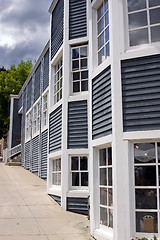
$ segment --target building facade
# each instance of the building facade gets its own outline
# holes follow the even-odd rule
[[[153,237],[154,233],[160,237],[160,189],[159,185],[160,171],[160,4],[159,0],[75,0],[54,0],[49,9],[51,16],[51,36],[49,41],[18,96],[19,100],[19,112],[22,116],[21,125],[21,145],[22,163],[24,167],[41,177],[47,179],[47,192],[60,204],[63,209],[80,213],[88,214],[88,196],[90,200],[90,221],[91,235],[100,240],[116,240],[123,239],[128,240],[135,236],[144,237]]]

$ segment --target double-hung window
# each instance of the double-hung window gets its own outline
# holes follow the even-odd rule
[[[34,107],[34,117],[33,130],[33,134],[37,133],[40,129],[40,103],[37,103]]]
[[[86,45],[83,46],[75,47],[72,48],[72,72],[73,88],[73,92],[79,92],[88,91],[88,46]]]
[[[160,215],[160,142],[151,142],[149,143],[138,143],[134,144],[134,171],[135,193],[135,212],[136,232],[155,233],[160,233],[160,221],[159,223]]]
[[[61,160],[60,158],[59,159],[55,159],[53,160],[53,164],[52,179],[52,184],[55,185],[61,185]]]
[[[100,225],[104,225],[108,227],[113,228],[113,195],[112,176],[112,148],[103,149],[100,149],[99,154],[99,183],[100,203]]]
[[[26,117],[26,138],[27,138],[31,137],[31,113],[28,113]]]
[[[72,156],[71,159],[71,175],[72,183],[72,187],[88,187],[88,158],[85,156]]]
[[[43,98],[43,126],[46,126],[47,124],[47,102],[48,98],[47,100],[48,96],[47,93]]]
[[[63,64],[62,57],[58,63],[57,63],[55,67],[54,82],[54,103],[56,104],[62,97],[62,89],[63,73]]]
[[[129,31],[129,36],[130,46],[134,46],[144,44],[160,41],[160,1],[158,0],[128,0],[128,11]]]
[[[100,65],[106,57],[110,55],[110,48],[109,31],[109,2],[108,0],[104,0],[103,2],[97,10],[97,32],[98,50],[98,65]]]

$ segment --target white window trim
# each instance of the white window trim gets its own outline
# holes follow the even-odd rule
[[[42,130],[43,132],[46,128],[47,130],[48,124],[48,100],[49,100],[48,91],[42,96]],[[44,104],[46,103],[47,105],[45,109],[45,107]],[[46,97],[47,99],[47,101],[45,102],[44,103]],[[46,118],[45,116],[46,114]]]
[[[63,59],[62,55],[58,61],[57,61],[53,67],[54,68],[53,79],[53,99],[54,105],[58,103],[62,98],[63,96],[60,94],[61,90],[63,95]],[[61,71],[59,70],[62,70],[62,76],[58,79],[60,80],[57,80],[57,73]],[[56,70],[57,66],[61,61],[62,63],[62,64],[58,70]],[[58,82],[59,82],[59,89],[55,91],[55,87],[56,87]],[[57,98],[55,101],[55,99],[58,93],[59,97],[59,99],[57,102]],[[60,82],[62,81],[62,86],[60,86]]]
[[[51,179],[51,186],[58,189],[61,187],[62,182],[62,169],[60,168],[61,169],[56,171],[56,169],[54,172],[53,167],[53,162],[58,160],[59,162],[59,159],[62,164],[62,161],[60,157],[58,158],[52,159],[51,162],[52,160],[52,164]],[[53,174],[57,174],[56,175],[59,179],[59,174],[61,177],[60,180],[61,178],[60,182],[61,184],[53,184]],[[61,167],[61,164],[60,165]]]
[[[35,105],[33,107],[33,138],[39,134],[40,133],[40,129],[41,113],[41,105],[40,101],[41,100],[37,101]]]
[[[26,123],[25,127],[26,125],[25,134],[25,141],[29,141],[31,138],[31,133],[32,121],[31,123],[32,119],[32,110],[30,110],[26,115]]]

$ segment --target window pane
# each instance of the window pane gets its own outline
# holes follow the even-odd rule
[[[72,62],[72,70],[74,71],[75,70],[79,70],[79,60],[76,60]]]
[[[140,167],[135,167],[135,185],[138,186],[156,186],[156,167],[154,166],[138,166]]]
[[[73,85],[73,92],[79,92],[80,90],[80,82],[74,82]]]
[[[79,57],[79,49],[77,47],[76,49],[72,49],[72,59],[80,58]]]
[[[144,26],[147,26],[147,11],[142,11],[144,12],[140,12],[132,14],[129,15],[129,29],[132,29]]]
[[[157,144],[158,156],[158,162],[160,162],[160,142],[158,143]]]
[[[82,172],[81,175],[81,186],[88,186],[88,173],[86,172]]]
[[[156,159],[155,152],[155,144],[153,143],[144,143],[140,144],[135,144],[134,147],[134,162],[137,163],[155,163]]]
[[[82,81],[81,84],[81,91],[88,91],[88,80],[84,81]]]
[[[160,8],[156,8],[158,9],[153,9],[149,11],[150,13],[150,23],[153,24],[160,23]]]
[[[58,173],[58,185],[61,185],[61,173]]]
[[[149,0],[149,7],[159,6],[160,5],[160,1],[158,0]]]
[[[158,229],[157,228],[157,213],[149,212],[136,212],[136,231],[139,232],[153,233],[157,233]]]
[[[104,47],[103,49],[99,51],[98,56],[98,65],[102,63],[102,62],[105,58],[105,56]]]
[[[87,57],[87,47],[81,47],[80,50],[80,56],[81,58],[86,57]]]
[[[53,173],[52,177],[53,175],[53,185],[59,185],[58,174],[57,173]]]
[[[154,26],[156,27],[151,27],[151,42],[155,42],[160,41],[160,26]]]
[[[138,10],[146,8],[146,0],[135,0],[137,1],[133,0],[128,0],[128,10],[129,12]]]
[[[110,46],[109,42],[108,42],[105,48],[106,48],[106,56],[110,56]]]
[[[71,160],[71,170],[79,170],[79,157],[72,157]]]
[[[109,206],[113,206],[113,193],[112,188],[109,188],[108,191],[109,202]]]
[[[80,157],[80,170],[88,170],[88,161],[87,157]]]
[[[79,173],[72,173],[72,186],[79,186]]]
[[[99,151],[100,155],[100,160],[99,165],[102,166],[106,166],[107,162],[106,157],[106,149],[102,149]]]
[[[109,10],[108,9],[108,0],[105,0],[104,3],[105,7],[105,11]]]
[[[112,168],[108,168],[108,185],[111,186],[112,186]]]
[[[107,29],[105,31],[105,42],[109,41],[109,27],[107,27]]]
[[[100,207],[100,224],[108,226],[107,225],[107,209],[106,208]]]
[[[108,165],[112,165],[112,148],[108,148]]]
[[[104,31],[98,38],[98,49],[100,49],[104,44]]]
[[[81,79],[88,79],[88,71],[82,71],[81,74]]]
[[[56,171],[56,160],[53,160],[53,171]]]
[[[113,210],[111,209],[109,209],[109,227],[113,228]]]
[[[100,188],[100,204],[103,205],[107,206],[107,188]]]
[[[106,27],[109,23],[109,15],[108,11],[105,15],[105,25]]]
[[[129,35],[130,35],[130,46],[134,46],[148,43],[149,42],[148,37],[148,29],[140,29],[142,30],[137,30],[131,31]]]
[[[76,80],[80,80],[80,73],[79,72],[75,72],[74,74],[73,72],[73,81]]]
[[[157,209],[157,190],[153,189],[136,189],[135,194],[136,208],[139,209]]]
[[[98,35],[103,31],[104,27],[104,16],[98,23]]]
[[[106,168],[102,168],[101,170],[100,168],[100,185],[102,185],[106,186],[107,184],[107,169]]]
[[[102,5],[98,8],[97,13],[97,20],[99,20],[103,14],[104,10],[103,8],[103,4],[100,4]]]
[[[87,67],[87,59],[81,59],[81,69],[86,69]]]

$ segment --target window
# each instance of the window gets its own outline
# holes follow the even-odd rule
[[[79,46],[81,47],[76,47],[72,48],[72,70],[73,88],[73,92],[79,92],[88,91],[88,47],[86,46]]]
[[[43,98],[43,126],[46,126],[47,124],[47,101],[48,95],[46,94]]]
[[[152,143],[140,143],[134,144],[134,165],[135,187],[135,208],[136,228],[136,232],[157,233],[160,226],[160,222],[158,228],[158,220],[160,216],[160,197],[159,199],[160,193],[160,143],[150,142]]]
[[[110,55],[110,50],[109,33],[109,7],[108,0],[104,0],[102,4],[100,6],[97,11],[97,31],[98,49],[98,65],[100,65],[105,58]]]
[[[31,113],[28,113],[26,117],[26,138],[30,138],[31,136]]]
[[[53,160],[53,168],[52,177],[52,181],[53,185],[61,185],[61,159],[57,159]]]
[[[152,43],[155,42],[160,41],[160,1],[158,0],[128,0],[128,14],[129,28],[129,32],[130,46],[134,46],[142,44]]]
[[[63,73],[63,66],[62,57],[61,60],[56,64],[55,68],[54,83],[54,103],[57,103],[62,97],[62,89]]]
[[[85,156],[72,156],[71,159],[71,169],[72,185],[74,187],[87,187],[88,185],[88,158]]]
[[[40,103],[37,103],[34,108],[34,117],[33,132],[34,134],[40,130]]]
[[[100,202],[100,224],[108,227],[113,228],[113,196],[112,177],[112,149],[110,148],[106,148],[108,149],[101,149],[99,152],[99,182]]]

